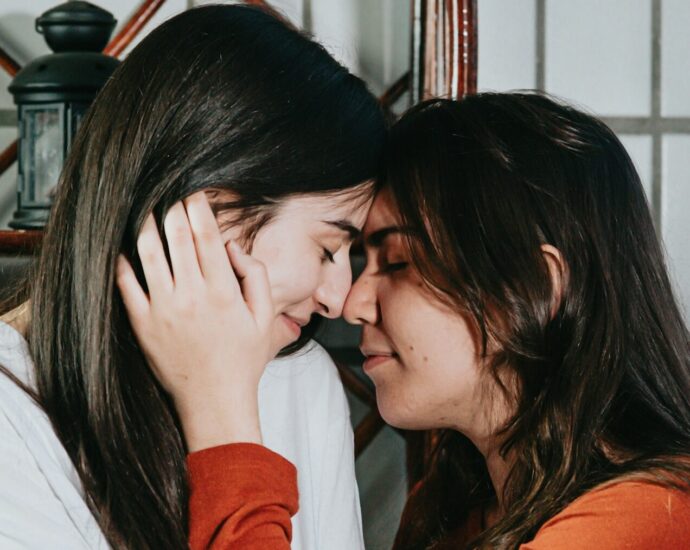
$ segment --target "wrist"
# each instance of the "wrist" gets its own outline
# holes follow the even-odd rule
[[[257,392],[231,395],[226,394],[216,397],[210,395],[196,403],[187,403],[177,407],[189,453],[221,445],[240,442],[262,444],[262,438],[259,419]]]

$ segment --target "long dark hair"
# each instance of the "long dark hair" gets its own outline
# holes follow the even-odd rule
[[[384,119],[377,102],[362,82],[330,57],[324,49],[270,13],[253,7],[224,5],[192,9],[169,20],[146,37],[118,68],[87,114],[62,173],[37,267],[30,279],[31,319],[27,336],[36,370],[37,398],[51,420],[81,479],[87,502],[109,543],[116,548],[186,549],[187,488],[184,443],[173,406],[148,367],[136,343],[114,284],[114,262],[121,251],[137,262],[135,244],[143,220],[152,210],[160,220],[171,205],[199,189],[232,190],[238,201],[223,208],[234,208],[253,230],[267,222],[285,197],[354,189],[375,176],[385,133]]]
[[[411,109],[393,128],[385,157],[384,184],[391,188],[404,222],[417,236],[407,242],[415,264],[431,292],[475,325],[490,376],[496,380],[515,413],[496,435],[502,437],[501,454],[513,462],[502,496],[505,516],[472,543],[472,547],[515,548],[534,537],[539,527],[585,491],[609,481],[635,477],[687,490],[690,474],[690,338],[672,289],[641,182],[626,151],[611,130],[598,119],[539,94],[476,94],[461,101],[433,100]],[[410,501],[395,549],[433,548],[443,544],[472,511],[496,499],[482,455],[463,434],[450,431],[441,434],[432,468]],[[553,288],[541,247],[547,243],[560,250],[565,267],[565,283],[559,307],[553,315]],[[515,381],[515,391],[504,382]]]

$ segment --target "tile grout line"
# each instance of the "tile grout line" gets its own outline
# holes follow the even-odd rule
[[[536,0],[536,9],[535,38],[536,42],[535,47],[535,68],[536,90],[545,91],[545,35],[546,23],[545,19],[546,5],[546,0]]]
[[[662,29],[662,9],[661,0],[652,0],[651,33],[651,121],[652,131],[652,180],[651,184],[652,194],[651,200],[654,219],[658,234],[662,235],[662,193],[663,161],[662,134],[664,126],[661,114],[661,51]]]

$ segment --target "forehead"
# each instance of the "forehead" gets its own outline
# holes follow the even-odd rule
[[[310,195],[297,196],[287,199],[281,206],[279,216],[284,217],[310,219],[321,221],[348,220],[356,227],[362,228],[372,202],[372,197],[366,190],[359,187],[353,190]]]
[[[383,228],[400,225],[399,212],[390,189],[384,188],[376,196],[368,215],[363,231],[364,237]]]

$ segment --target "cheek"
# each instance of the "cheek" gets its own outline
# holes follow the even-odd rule
[[[274,256],[263,261],[266,266],[274,304],[278,309],[301,302],[309,298],[317,288],[320,264],[317,258],[316,262],[305,257],[302,261],[297,261],[292,257],[287,258],[284,254],[279,256]]]
[[[401,358],[400,364],[384,372],[382,368],[375,376],[377,405],[382,416],[389,424],[402,429],[419,430],[472,426],[473,420],[480,412],[481,407],[479,378],[474,361],[470,357],[444,356],[439,355],[425,357],[416,357],[413,364],[402,363],[410,358]]]
[[[444,312],[432,306],[427,298],[418,294],[406,295],[401,291],[397,293],[397,300],[382,300],[381,306],[383,325],[386,335],[398,354],[400,359],[390,369],[374,372],[380,411],[386,421],[398,427],[410,429],[426,429],[456,426],[460,417],[471,417],[479,375],[479,364],[473,339],[463,319],[457,315]]]
[[[281,229],[277,225],[269,227],[265,232],[259,234],[256,239],[252,251],[252,257],[264,263],[267,270],[274,305],[277,310],[302,302],[311,296],[317,287],[321,266],[320,257],[310,247],[306,239],[292,238],[287,237],[297,233],[293,230]]]
[[[415,283],[400,282],[390,281],[381,281],[377,288],[377,299],[381,324],[387,338],[400,356],[424,354],[424,349],[427,345],[427,325],[434,320],[428,317],[428,308]]]
[[[438,303],[434,297],[425,292],[417,282],[404,280],[399,282],[389,282],[379,286],[378,299],[382,327],[388,339],[408,367],[426,369],[429,363],[444,364],[451,358],[461,359],[461,363],[476,362],[476,348],[470,326],[463,317],[456,312]]]

